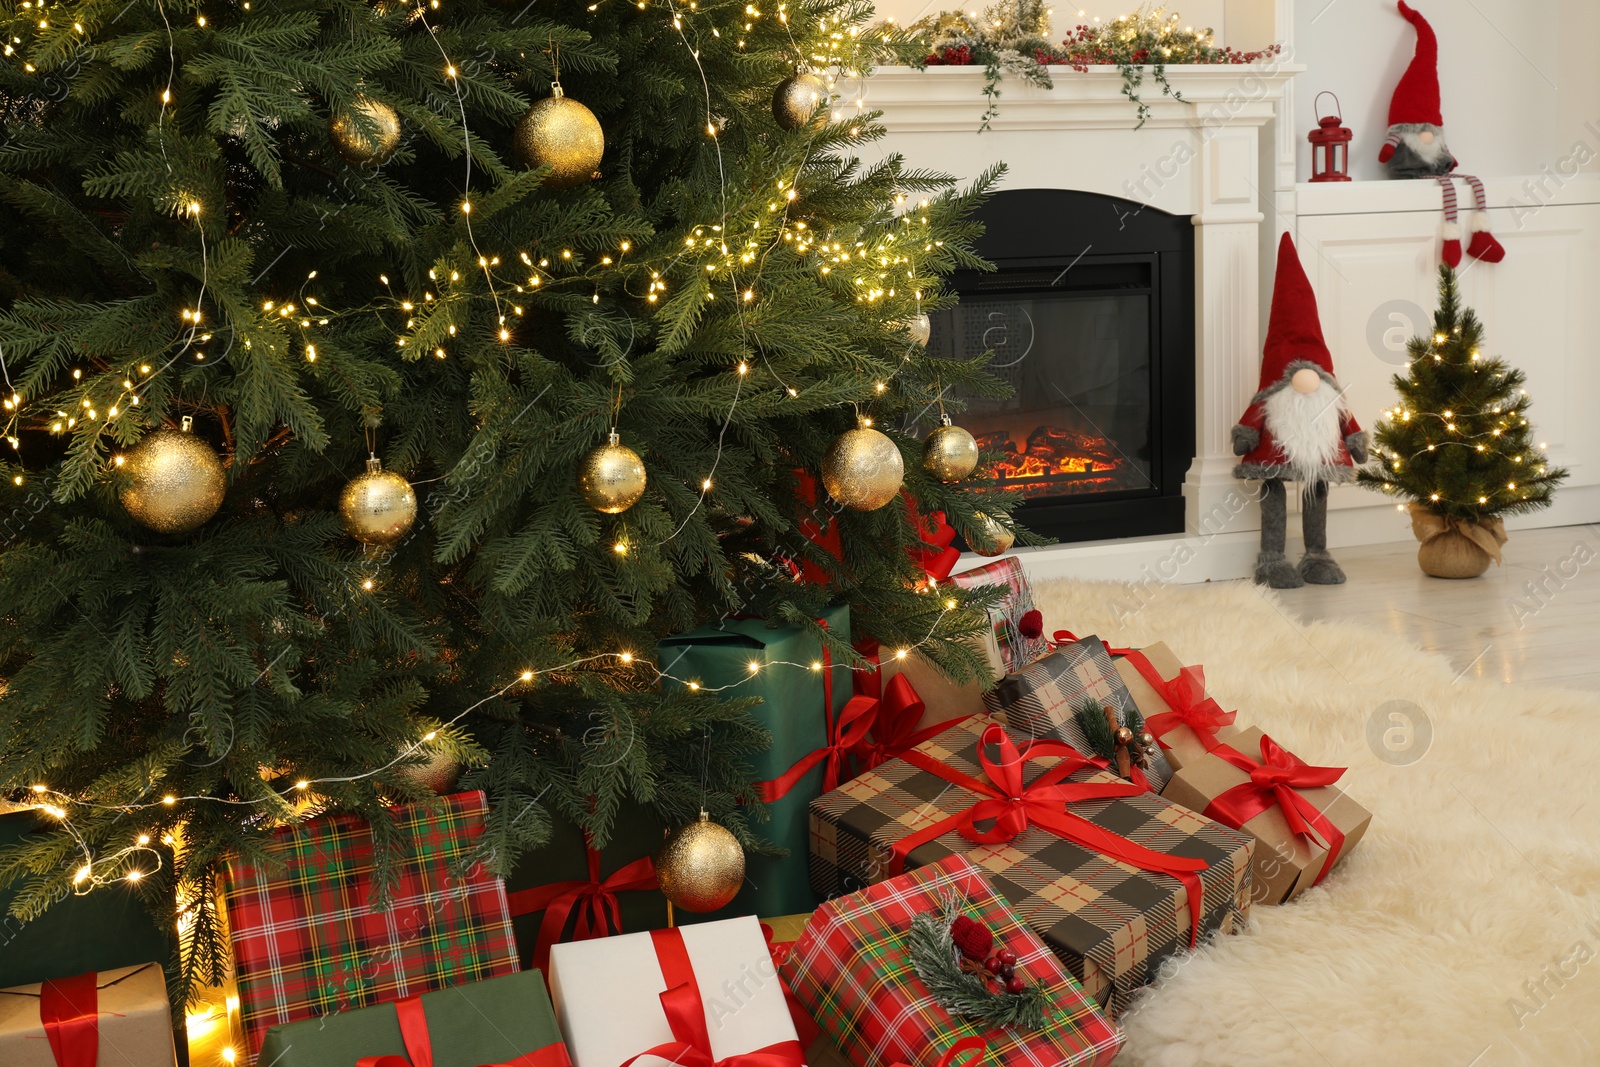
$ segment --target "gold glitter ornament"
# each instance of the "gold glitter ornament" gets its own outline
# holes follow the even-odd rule
[[[620,443],[620,436],[614,431],[609,434],[608,442],[586,455],[579,472],[579,489],[586,502],[602,513],[617,514],[626,511],[642,497],[647,485],[646,467],[637,453]]]
[[[1000,556],[1011,548],[1015,540],[1015,533],[1009,528],[983,513],[979,512],[974,514],[981,527],[985,536],[994,543],[993,548],[985,548],[975,543],[971,545],[973,551],[980,555],[988,557]]]
[[[898,496],[904,477],[904,463],[898,448],[890,438],[870,426],[870,420],[862,418],[858,427],[843,434],[833,442],[823,459],[821,473],[824,486],[831,497],[840,504],[856,510],[869,511],[879,509]]]
[[[445,795],[453,792],[463,769],[460,763],[452,756],[436,747],[411,753],[411,758],[393,768],[394,775],[404,782],[437,795]]]
[[[658,883],[664,895],[675,906],[697,913],[714,911],[727,905],[742,887],[745,871],[745,857],[739,842],[729,830],[711,821],[703,810],[698,819],[672,834],[663,845],[655,860]]]
[[[340,498],[340,512],[347,534],[364,544],[381,545],[397,541],[411,529],[417,514],[417,501],[411,485],[400,474],[382,470],[380,460],[374,456],[366,461],[366,471],[346,484]]]
[[[924,313],[919,313],[906,323],[906,331],[913,342],[919,345],[926,346],[931,338],[931,321],[928,315]]]
[[[778,125],[786,131],[798,130],[809,125],[820,125],[823,120],[818,110],[829,97],[827,86],[820,78],[810,73],[800,72],[781,82],[775,90],[772,100],[772,113]]]
[[[387,161],[400,143],[400,124],[398,114],[388,105],[364,95],[355,97],[349,110],[331,117],[329,124],[330,136],[337,150],[348,162],[360,166],[377,166]],[[364,130],[356,116],[366,121],[368,129]]]
[[[533,104],[514,129],[514,148],[518,158],[527,169],[535,169],[551,163],[552,169],[543,182],[546,187],[559,189],[577,186],[598,177],[597,169],[604,152],[604,133],[600,122],[590,109],[578,101],[565,97],[562,87],[557,81],[552,87],[552,95]]]
[[[942,417],[943,424],[931,432],[924,442],[923,467],[945,484],[957,482],[973,472],[978,462],[980,453],[976,440],[965,428],[953,425],[948,415]]]
[[[121,458],[120,469],[127,480],[119,493],[120,502],[131,517],[143,525],[162,533],[175,534],[193,531],[215,515],[223,501],[226,485],[225,469],[213,448],[191,432],[192,417],[184,416],[181,431],[164,428],[149,433]]]

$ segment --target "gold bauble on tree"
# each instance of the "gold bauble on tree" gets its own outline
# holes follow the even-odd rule
[[[714,911],[728,905],[744,883],[745,857],[739,842],[729,830],[710,821],[708,814],[702,810],[697,821],[674,832],[663,845],[655,861],[658,883],[664,895],[674,905],[696,913]]]
[[[607,443],[594,450],[585,457],[579,472],[579,489],[586,502],[602,513],[617,514],[626,511],[642,497],[647,485],[646,471],[642,460],[636,452],[620,443],[620,436],[614,431],[609,434]]]
[[[898,495],[904,478],[904,463],[898,448],[890,438],[871,427],[870,420],[862,418],[857,428],[846,432],[834,441],[823,458],[821,473],[824,486],[834,501],[856,510],[869,511],[883,507]]]
[[[518,123],[514,131],[514,147],[518,158],[527,169],[536,169],[549,163],[553,168],[544,180],[544,185],[551,188],[567,188],[580,185],[598,176],[597,169],[604,152],[604,131],[598,119],[584,104],[565,96],[562,88],[558,81],[552,85],[552,95],[535,103]]]
[[[411,529],[417,514],[417,501],[411,485],[400,474],[382,470],[377,456],[367,459],[365,471],[346,484],[340,498],[340,512],[346,532],[357,540],[369,545],[382,545],[397,541]]]
[[[772,113],[778,125],[784,130],[793,131],[807,126],[820,124],[817,115],[818,109],[829,99],[829,92],[825,83],[818,76],[805,72],[799,72],[779,84],[774,93],[772,101]]]
[[[409,753],[411,758],[394,766],[392,773],[399,779],[415,787],[437,795],[446,795],[454,791],[463,769],[461,764],[450,754],[436,747]]]
[[[965,428],[953,425],[948,415],[944,415],[941,424],[924,441],[923,466],[943,483],[956,483],[968,475],[976,468],[980,453],[976,440]]]
[[[348,162],[360,166],[377,166],[388,160],[400,143],[400,124],[398,114],[388,105],[364,95],[355,97],[349,110],[332,116],[329,123],[330,136],[337,150]]]
[[[1009,528],[983,513],[974,513],[986,538],[993,542],[993,546],[986,548],[974,542],[971,546],[972,550],[981,556],[992,557],[1001,555],[1011,548],[1015,540],[1015,533]]]
[[[126,479],[118,498],[129,515],[138,522],[161,533],[184,533],[194,530],[214,516],[223,501],[227,482],[223,466],[213,448],[191,432],[192,418],[184,416],[181,431],[163,427],[145,436],[135,447],[116,461]]]
[[[913,342],[919,345],[926,346],[931,338],[931,320],[927,314],[920,312],[906,323],[906,331]]]

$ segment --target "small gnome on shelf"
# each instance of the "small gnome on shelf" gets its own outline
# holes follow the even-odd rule
[[[1459,164],[1444,141],[1438,74],[1438,43],[1432,27],[1416,10],[1399,0],[1399,13],[1417,29],[1417,41],[1413,59],[1395,89],[1390,106],[1388,134],[1378,160],[1387,165],[1391,177],[1402,179],[1437,179],[1443,190],[1445,221],[1441,259],[1453,269],[1462,261],[1463,228],[1459,220],[1455,180],[1458,176],[1472,188],[1477,209],[1469,215],[1467,230],[1472,234],[1465,253],[1484,262],[1497,263],[1504,259],[1505,249],[1489,232],[1490,222],[1484,185],[1477,176],[1454,173]]]
[[[1280,241],[1274,292],[1258,390],[1232,435],[1235,454],[1243,458],[1233,472],[1237,479],[1263,481],[1261,540],[1254,581],[1276,588],[1295,588],[1307,584],[1341,584],[1347,578],[1327,550],[1326,529],[1328,486],[1355,478],[1355,464],[1367,461],[1367,436],[1350,413],[1322,333],[1315,296],[1288,233]],[[1306,551],[1297,568],[1285,556],[1287,513],[1286,479],[1300,483],[1303,493],[1302,526]]]

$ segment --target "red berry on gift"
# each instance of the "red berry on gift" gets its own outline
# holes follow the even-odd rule
[[[966,916],[959,916],[953,922],[950,929],[953,941],[964,957],[971,960],[983,960],[991,954],[994,946],[994,939],[992,934],[986,927]]]
[[[1017,961],[1017,957],[1014,951],[1008,950],[1002,950],[996,954],[1001,963],[1006,966],[1013,966]]]
[[[997,975],[1002,982],[1008,982],[1014,977],[1014,969],[1009,965],[1003,965]]]
[[[986,970],[992,974],[998,974],[1001,970],[1003,966],[996,957],[991,956],[984,961],[984,966]]]
[[[1008,993],[1015,994],[1019,994],[1023,992],[1025,985],[1022,978],[1014,975],[1006,980],[1005,986]]]
[[[1037,609],[1031,609],[1022,615],[1018,622],[1018,628],[1023,637],[1031,640],[1039,638],[1043,632],[1043,624],[1042,613]]]

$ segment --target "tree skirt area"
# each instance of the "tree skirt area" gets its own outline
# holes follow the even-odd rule
[[[1175,964],[1123,1014],[1129,1042],[1118,1067],[1282,1067],[1287,1064],[1434,1067],[1600,1065],[1600,698],[1590,694],[1458,680],[1450,662],[1396,638],[1346,624],[1298,624],[1272,595],[1244,582],[1164,587],[1050,581],[1034,590],[1047,625],[1136,647],[1164,640],[1185,664],[1203,663],[1209,692],[1244,725],[1257,725],[1312,764],[1349,767],[1341,784],[1374,814],[1370,830],[1324,884],[1284,907],[1255,907],[1248,932],[1216,940]]]

